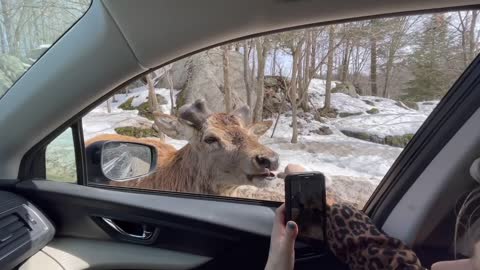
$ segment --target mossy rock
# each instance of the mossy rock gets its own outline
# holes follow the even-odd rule
[[[134,137],[138,138],[147,137],[157,137],[158,135],[157,130],[156,132],[153,128],[147,129],[129,126],[127,127],[123,127],[115,128],[115,132],[120,135],[122,135]]]
[[[138,115],[142,116],[150,120],[154,120],[153,113],[150,108],[150,105],[148,101],[143,103],[136,107],[132,105],[132,104],[134,97],[131,97],[119,106],[120,109],[127,110],[139,110]],[[159,105],[166,104],[169,102],[162,96],[157,94],[157,100]]]
[[[396,147],[402,147],[402,148],[406,146],[412,138],[414,134],[408,134],[396,136],[387,136],[384,138],[382,138],[376,135],[365,133],[367,132],[361,132],[345,130],[341,130],[342,133],[347,136],[359,139],[366,141],[382,144],[388,145]]]
[[[322,120],[318,117],[331,118],[336,118],[338,114],[336,110],[334,109],[328,109],[330,110],[322,109],[318,109],[316,114],[315,115],[315,120],[322,122],[324,120]]]
[[[375,105],[372,101],[368,100],[363,100],[366,104],[371,106],[375,106]]]
[[[363,115],[362,114],[362,112],[354,113],[344,112],[342,112],[337,115],[342,118],[353,116]]]
[[[402,148],[406,146],[412,138],[413,138],[414,134],[404,134],[406,135],[396,136],[386,136],[385,139],[385,144],[398,147],[402,147]]]
[[[366,113],[371,114],[378,114],[379,112],[380,111],[376,108],[372,108],[372,109],[366,111]]]
[[[419,110],[418,104],[416,102],[408,100],[404,100],[403,103],[404,104],[408,107],[415,110]]]
[[[121,109],[124,110],[135,110],[136,108],[132,106],[132,103],[134,98],[132,97],[131,97],[128,99],[118,107]]]

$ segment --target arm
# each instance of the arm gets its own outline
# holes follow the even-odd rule
[[[380,231],[373,223],[370,218],[361,211],[348,205],[342,204],[336,204],[329,207],[327,214],[327,236],[329,247],[339,260],[348,265],[350,269],[424,269],[421,264],[415,253],[399,240],[389,236]]]

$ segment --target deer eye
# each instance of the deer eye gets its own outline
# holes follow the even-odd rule
[[[204,138],[204,142],[208,144],[212,144],[213,143],[218,142],[218,138],[217,138],[213,136],[206,136],[208,137]]]

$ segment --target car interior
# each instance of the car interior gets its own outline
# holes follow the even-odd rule
[[[82,117],[121,87],[150,71],[202,50],[233,41],[288,29],[385,16],[480,8],[479,0],[358,0],[354,1],[262,0],[227,1],[223,0],[189,1],[165,1],[93,0],[87,11],[11,88],[0,100],[0,252],[0,269],[264,269],[268,254],[274,211],[281,203],[197,195],[108,188],[86,182],[88,156],[93,155],[84,150]],[[364,208],[365,213],[386,233],[405,242],[415,251],[426,268],[436,261],[453,259],[454,228],[461,199],[480,183],[474,162],[480,155],[480,60],[477,56],[452,87],[394,163]],[[78,185],[45,180],[45,147],[68,127],[72,130],[75,146]],[[331,252],[317,252],[308,245],[297,242],[295,269],[347,269]]]

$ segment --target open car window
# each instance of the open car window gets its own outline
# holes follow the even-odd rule
[[[4,95],[11,86],[36,62],[39,57],[49,49],[51,45],[73,25],[86,11],[90,5],[91,0],[75,0],[71,1],[63,0],[36,0],[32,1],[20,0],[2,0],[0,3],[0,98]]]
[[[166,192],[222,196],[256,200],[283,201],[284,196],[283,171],[287,164],[299,164],[306,169],[323,172],[327,177],[327,199],[329,203],[346,202],[362,208],[393,163],[445,94],[478,53],[478,10],[380,18],[281,32],[226,44],[191,55],[147,74],[125,86],[82,118],[86,148],[100,141],[116,141],[144,143],[156,149],[155,170],[138,177],[118,179],[89,174],[88,184],[130,189],[144,189]],[[89,166],[98,166],[99,160]]]

